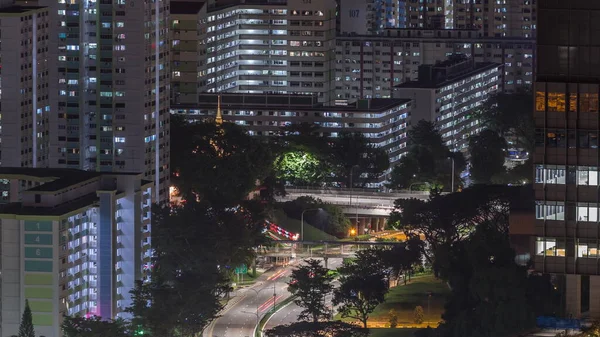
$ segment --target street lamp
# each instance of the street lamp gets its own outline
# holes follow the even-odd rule
[[[455,167],[455,163],[454,156],[450,156],[449,158],[450,158],[452,162],[451,179],[452,189],[451,187],[451,192],[454,193],[454,185]]]
[[[254,291],[256,295],[256,326],[260,325],[259,324],[259,310],[260,304],[259,306],[258,296],[261,291],[271,289],[266,287],[259,290],[254,289],[252,288],[248,288],[248,290]],[[273,282],[273,309],[275,308],[276,290],[275,286],[277,282]]]
[[[353,172],[354,168],[359,167],[359,165],[354,165],[351,167],[350,174],[350,189],[349,198],[350,196],[349,208],[351,208],[352,201],[352,197],[353,181]]]
[[[301,216],[301,240],[303,243],[304,239],[304,223],[303,216],[304,218],[304,213],[308,211],[321,211],[324,209],[320,208],[310,208],[312,209],[307,209],[302,211]]]

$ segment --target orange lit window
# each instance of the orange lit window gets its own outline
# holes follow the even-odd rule
[[[536,94],[536,110],[539,111],[545,111],[545,105],[546,107],[545,100],[545,92],[541,91],[537,91]]]
[[[577,112],[577,94],[575,93],[571,93],[569,96],[569,112]]]
[[[565,94],[563,93],[548,93],[548,98],[547,105],[548,111],[557,112],[565,112]]]
[[[589,94],[589,112],[598,112],[598,103],[599,105],[598,98],[598,94],[596,93],[592,93],[594,94]]]

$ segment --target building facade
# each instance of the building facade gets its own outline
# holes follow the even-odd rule
[[[50,87],[49,66],[52,61],[49,56],[51,25],[49,9],[42,7],[22,7],[14,5],[0,7],[0,35],[2,39],[0,50],[0,165],[15,167],[48,167],[50,151],[48,147],[49,133],[49,121],[51,114],[49,96],[52,91]]]
[[[563,282],[566,313],[578,318],[586,311],[592,319],[600,319],[600,273],[599,254],[600,196],[598,192],[600,159],[598,140],[600,129],[599,111],[600,77],[600,35],[595,33],[600,30],[600,3],[592,1],[576,1],[538,0],[539,23],[537,52],[538,58],[535,85],[535,107],[536,145],[533,159],[536,166],[535,173],[536,223],[535,266],[537,271],[553,274]]]
[[[223,120],[235,123],[246,128],[250,135],[261,136],[275,136],[279,135],[283,127],[301,123],[314,123],[320,127],[319,131],[323,136],[336,137],[342,132],[355,132],[362,133],[371,143],[386,150],[389,156],[391,165],[397,162],[405,151],[407,135],[410,119],[411,104],[409,99],[380,99],[362,100],[348,106],[324,106],[318,102],[318,97],[305,95],[291,95],[231,94],[221,94],[222,101],[221,108]],[[199,96],[200,103],[192,105],[173,105],[170,110],[174,114],[182,114],[190,121],[197,121],[215,118],[217,110],[217,96],[209,94],[204,94]]]
[[[81,169],[102,172],[143,172],[146,178],[155,181],[155,191],[162,201],[168,199],[169,161],[169,89],[170,74],[168,0],[141,1],[123,0],[114,1],[104,0],[76,1],[54,0],[39,0],[38,3],[50,9],[50,22],[56,24],[50,37],[50,59],[53,63],[49,73],[54,82],[50,95],[49,136],[49,166]]]
[[[131,303],[129,292],[135,285],[135,280],[144,280],[150,267],[150,222],[153,181],[142,180],[142,174],[129,174],[101,173],[69,169],[4,168],[0,169],[0,179],[10,180],[12,191],[10,203],[0,206],[0,220],[3,242],[1,249],[2,268],[1,291],[2,295],[1,314],[1,337],[17,335],[26,299],[31,307],[36,334],[48,337],[62,337],[61,325],[64,315],[99,316],[106,318],[127,317],[125,310]],[[29,188],[22,189],[23,184]]]
[[[335,54],[336,4],[334,0],[307,1],[297,0],[280,1],[276,0],[252,1],[227,1],[208,2],[206,6],[206,22],[199,27],[197,32],[200,45],[206,52],[198,67],[198,92],[229,92],[267,94],[316,94],[321,102],[328,103],[334,98],[333,74]],[[173,77],[181,76],[180,70],[173,70]],[[173,43],[181,43],[181,38],[179,42],[174,38]]]
[[[528,38],[487,38],[473,30],[421,30],[403,29],[389,31],[389,36],[350,36],[338,37],[336,43],[336,100],[351,102],[363,98],[383,98],[392,97],[393,88],[400,83],[417,80],[419,66],[425,64],[433,64],[446,59],[450,54],[463,53],[473,58],[476,63],[489,62],[503,64],[503,70],[500,74],[500,90],[510,93],[531,87],[533,79],[535,40]]]
[[[469,137],[480,132],[484,128],[474,114],[476,109],[480,106],[492,95],[499,91],[501,84],[502,65],[494,63],[474,63],[472,59],[462,54],[455,54],[448,60],[431,65],[420,65],[418,81],[406,82],[395,87],[393,96],[396,98],[413,100],[411,120],[415,121],[424,120],[431,121],[435,123],[447,147],[452,151],[468,151]]]

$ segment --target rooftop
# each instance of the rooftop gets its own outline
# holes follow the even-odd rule
[[[99,200],[95,192],[94,192],[68,202],[62,203],[53,207],[27,206],[23,206],[22,202],[17,202],[5,204],[0,204],[0,214],[2,214],[36,216],[60,216],[94,204]]]
[[[195,2],[177,1],[170,1],[170,14],[198,14],[205,5],[204,1]]]
[[[0,8],[0,15],[3,14],[14,14],[25,13],[30,11],[34,11],[40,9],[45,8],[47,7],[41,6],[24,6],[15,5],[11,6]]]
[[[485,62],[481,63],[476,63],[472,70],[460,73],[460,74],[455,76],[447,77],[440,81],[412,81],[403,83],[395,86],[394,88],[398,88],[400,89],[404,88],[427,89],[434,89],[441,88],[447,85],[464,79],[479,73],[501,66],[501,64],[490,62]]]
[[[43,184],[29,189],[26,191],[44,191],[49,192],[62,190],[70,186],[78,184],[103,175],[136,175],[140,173],[121,172],[117,173],[104,172],[86,171],[77,169],[59,168],[36,168],[14,167],[0,167],[0,179],[13,179],[43,182]]]

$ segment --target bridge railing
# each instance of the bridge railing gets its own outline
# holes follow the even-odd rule
[[[334,194],[349,195],[349,194],[365,196],[378,196],[386,198],[400,197],[408,194],[413,195],[429,195],[429,191],[400,190],[388,190],[359,188],[346,188],[326,187],[304,186],[286,186],[286,191],[290,193],[302,193],[325,194]]]

